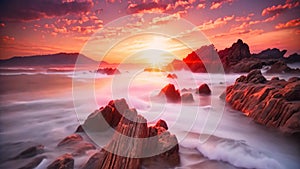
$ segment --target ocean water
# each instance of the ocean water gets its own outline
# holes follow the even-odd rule
[[[30,146],[41,144],[45,146],[45,152],[42,154],[48,157],[36,168],[44,168],[60,155],[64,154],[65,150],[58,149],[56,145],[64,138],[74,132],[79,124],[83,122],[88,115],[96,109],[107,104],[109,100],[125,98],[130,107],[134,108],[145,117],[150,125],[163,118],[168,124],[170,132],[177,136],[180,147],[181,165],[176,168],[206,168],[210,169],[221,168],[294,169],[300,168],[300,149],[299,140],[281,133],[274,129],[269,129],[252,121],[240,112],[233,109],[218,97],[226,89],[226,85],[231,85],[240,74],[197,74],[186,71],[176,71],[177,79],[166,78],[168,72],[145,72],[141,69],[132,70],[127,67],[120,67],[120,75],[110,75],[96,74],[89,70],[81,69],[74,72],[72,68],[46,68],[12,68],[0,70],[1,87],[0,104],[0,168],[19,168],[31,161],[34,157],[17,160],[13,158]],[[195,101],[191,103],[167,103],[165,98],[157,97],[159,90],[169,83],[174,84],[178,90],[187,89],[184,93],[192,93]],[[212,89],[212,96],[203,96],[196,94],[196,88],[203,83],[207,83]],[[75,157],[75,168],[80,168],[94,151],[90,150],[84,155]],[[280,75],[281,78],[287,79],[292,75]]]

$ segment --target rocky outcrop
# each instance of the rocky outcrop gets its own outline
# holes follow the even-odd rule
[[[151,161],[154,160],[154,161],[161,160],[169,167],[178,165],[180,163],[178,150],[179,152],[178,142],[176,136],[172,135],[167,131],[168,127],[166,122],[164,120],[160,120],[153,126],[147,126],[147,120],[142,116],[137,114],[136,110],[123,107],[123,109],[119,109],[122,115],[122,117],[116,127],[116,131],[107,145],[103,148],[101,152],[94,154],[87,162],[83,167],[84,168],[94,167],[99,168],[112,168],[137,169],[142,168],[143,165],[151,165]],[[116,103],[116,101],[112,101],[109,103]]]
[[[197,94],[208,95],[212,94],[211,93],[211,91],[209,87],[206,83],[202,84],[201,84],[198,89],[197,92]]]
[[[296,53],[293,54],[284,59],[286,63],[300,63],[300,55]]]
[[[113,127],[113,128],[117,126],[122,116],[119,111],[120,110],[125,110],[129,108],[127,104],[125,99],[122,99],[118,100],[110,101],[108,105],[97,110],[88,116],[83,125],[82,125],[77,128],[76,132],[82,132],[83,130],[94,131],[104,131],[108,129],[109,127]]]
[[[159,94],[159,96],[165,96],[168,102],[171,102],[176,103],[181,101],[181,99],[179,90],[176,90],[174,85],[173,84],[169,84],[167,85],[162,89],[161,90]]]
[[[299,68],[293,69],[289,67],[288,67],[286,63],[282,61],[277,61],[277,62],[273,64],[269,70],[268,69],[267,73],[295,73],[300,74],[300,70]]]
[[[195,102],[194,101],[194,99],[192,93],[185,93],[183,94],[182,94],[181,98],[182,102],[187,103]]]
[[[282,59],[284,58],[284,54],[288,51],[286,50],[284,50],[280,51],[279,49],[275,48],[271,49],[269,48],[265,50],[264,50],[257,54],[252,54],[252,58],[253,57],[261,59]]]
[[[188,67],[182,60],[174,59],[174,60],[163,68],[163,69],[167,71],[182,70],[186,70],[190,69]]]
[[[47,169],[73,169],[74,167],[74,160],[71,154],[65,154],[59,157],[48,166]]]
[[[252,118],[257,122],[265,125],[269,127],[279,128],[282,131],[293,134],[300,134],[300,120],[299,116],[300,112],[300,78],[292,78],[287,81],[276,78],[272,78],[272,80],[266,80],[259,70],[253,70],[246,76],[242,76],[237,79],[234,85],[228,86],[226,90],[226,95],[225,99],[234,109],[239,110],[243,112],[248,116]]]
[[[26,149],[16,156],[14,159],[21,159],[33,157],[39,154],[44,153],[44,145],[35,145],[37,146],[33,146]]]
[[[226,72],[230,71],[231,67],[231,66],[236,64],[241,60],[245,58],[249,58],[251,56],[249,48],[249,46],[240,39],[237,39],[239,40],[230,47],[231,48],[226,48],[223,50],[218,51],[219,56]]]
[[[105,74],[109,75],[120,74],[120,71],[116,68],[99,68],[96,72],[98,73]]]
[[[229,71],[236,73],[247,73],[254,69],[259,69],[263,68],[264,64],[265,66],[264,62],[263,62],[258,59],[248,58],[244,58],[246,59],[243,59],[234,65],[232,65],[230,69],[232,69]]]

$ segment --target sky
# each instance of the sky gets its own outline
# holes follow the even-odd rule
[[[0,5],[0,59],[6,59],[15,56],[40,55],[62,52],[81,52],[96,60],[105,60],[111,62],[120,62],[132,57],[140,53],[145,61],[154,56],[147,56],[145,51],[150,49],[159,56],[165,56],[171,53],[176,57],[183,58],[190,52],[204,45],[212,44],[219,50],[229,47],[240,38],[249,45],[251,53],[257,53],[268,48],[288,49],[286,56],[296,52],[300,54],[300,2],[295,0],[196,0],[25,0],[1,0]]]

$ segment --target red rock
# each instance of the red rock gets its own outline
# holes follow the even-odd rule
[[[170,84],[166,85],[163,89],[162,88],[159,94],[159,96],[164,95],[166,96],[168,102],[172,102],[177,103],[175,102],[180,102],[181,99],[179,91],[174,88],[176,87],[172,84]]]
[[[41,156],[39,157],[34,158],[31,162],[30,162],[24,166],[18,169],[33,169],[37,167],[43,160],[44,158],[45,160],[46,156]]]
[[[74,167],[74,160],[71,154],[65,154],[59,157],[48,166],[47,169],[73,169]]]
[[[291,81],[279,80],[275,79],[268,81],[256,70],[249,72],[248,77],[243,76],[237,79],[235,84],[227,87],[226,94],[226,101],[235,109],[239,110],[243,112],[248,116],[252,118],[257,122],[265,125],[268,127],[279,128],[283,130],[281,131],[292,133],[299,133],[300,120],[296,114],[300,111],[300,97],[299,99],[300,91],[300,80],[294,77]]]
[[[167,78],[176,79],[177,79],[177,75],[175,74],[169,74],[168,73]]]
[[[96,72],[98,73],[105,74],[109,75],[120,74],[120,71],[118,69],[114,68],[99,68]]]
[[[73,134],[71,135],[70,135],[65,138],[60,142],[59,142],[57,146],[59,147],[60,146],[69,145],[77,143],[83,140],[83,138],[78,134]]]
[[[210,95],[211,93],[211,91],[209,87],[206,83],[202,84],[201,84],[198,89],[198,94]]]
[[[82,169],[99,169],[101,166],[101,164],[104,159],[103,160],[104,154],[104,152],[98,152],[94,154],[89,158],[89,160],[83,165]]]
[[[168,130],[168,128],[167,123],[163,120],[160,119],[155,125],[155,127],[162,127],[167,130]]]

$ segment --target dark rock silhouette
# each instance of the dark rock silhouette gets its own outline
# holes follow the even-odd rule
[[[96,72],[98,73],[105,74],[109,75],[120,74],[120,71],[116,68],[99,68]]]
[[[56,54],[43,55],[27,56],[19,56],[13,57],[9,59],[4,60],[0,60],[0,66],[42,66],[61,65],[74,65],[78,60],[78,64],[98,64],[97,62],[79,53],[58,53]],[[105,63],[104,61],[103,64]]]
[[[286,63],[282,61],[277,61],[277,62],[273,64],[269,70],[268,69],[267,73],[295,73],[299,74],[300,73],[300,69],[299,68],[293,69],[289,67],[288,67]]]
[[[199,87],[197,92],[198,94],[209,95],[211,94],[211,91],[209,87],[205,82],[203,85],[202,83]]]
[[[33,157],[44,152],[44,146],[42,145],[35,145],[37,146],[33,146],[26,149],[16,156],[14,159],[21,159]]]
[[[292,78],[287,81],[277,78],[273,78],[269,81],[265,79],[259,70],[253,70],[246,76],[242,76],[237,79],[234,85],[228,86],[226,90],[226,102],[230,103],[233,108],[239,110],[243,112],[248,116],[252,118],[257,122],[265,125],[269,127],[279,128],[283,132],[294,134],[299,134],[300,132],[300,87],[300,78]]]
[[[59,157],[48,166],[47,169],[73,169],[74,167],[74,160],[71,154],[65,154]]]
[[[295,53],[291,55],[286,58],[285,57],[285,62],[288,63],[299,63],[300,61],[300,55],[296,53]]]
[[[33,169],[37,167],[43,160],[44,158],[45,160],[46,156],[41,156],[39,157],[34,158],[31,162],[30,162],[24,166],[18,169]]]
[[[252,58],[253,57],[261,59],[282,59],[284,58],[284,54],[288,51],[286,50],[284,50],[280,51],[279,49],[275,48],[271,49],[269,48],[265,50],[264,50],[257,54],[252,54]]]
[[[159,94],[159,96],[163,96],[162,95],[166,96],[167,101],[170,102],[175,102],[173,103],[180,102],[181,100],[181,99],[180,95],[179,90],[176,90],[174,85],[173,84],[169,84],[167,85],[162,89],[161,90]]]

